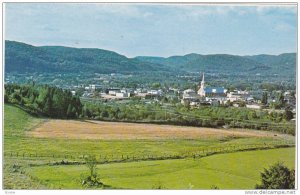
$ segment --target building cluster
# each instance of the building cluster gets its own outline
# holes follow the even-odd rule
[[[204,74],[203,74],[201,83],[197,92],[195,90],[191,89],[184,90],[182,96],[181,103],[186,104],[188,103],[192,106],[206,105],[208,104],[213,105],[217,104],[217,105],[221,104],[232,103],[233,106],[238,107],[239,107],[241,103],[246,104],[245,106],[251,108],[261,108],[261,105],[254,101],[254,98],[250,95],[248,91],[245,91],[235,90],[231,92],[227,92],[229,91],[223,87],[206,87],[205,85]]]
[[[97,89],[102,90],[102,88],[100,85],[96,85],[92,84],[84,88],[85,90],[82,96],[82,97],[87,98],[92,98],[97,97],[103,99],[110,100],[108,99],[117,100],[121,100],[126,99],[132,97],[138,97],[142,98],[151,97],[155,97],[162,96],[164,92],[160,89],[156,90],[150,89],[140,89],[142,88],[134,89],[130,89],[122,88],[124,89],[116,88],[110,88],[106,89],[101,92],[97,93]],[[73,96],[74,95],[76,91],[72,91]]]
[[[228,91],[226,88],[218,86],[216,87],[206,86],[205,79],[203,73],[201,82],[198,88],[198,90],[190,89],[183,90],[171,87],[169,88],[154,89],[148,88],[106,88],[105,86],[96,84],[90,84],[87,86],[75,86],[84,90],[82,94],[82,98],[94,98],[106,100],[125,100],[134,97],[150,100],[151,99],[157,102],[164,101],[164,102],[169,101],[177,102],[179,101],[183,104],[197,107],[201,105],[227,105],[235,107],[245,107],[255,109],[267,108],[277,101],[278,95],[281,91],[276,91],[268,92],[262,89],[257,89],[253,91],[239,90]],[[290,110],[295,110],[296,100],[296,95],[290,91],[284,91],[284,97],[285,105],[289,107]],[[262,103],[262,93],[267,93],[268,95],[266,103]],[[77,95],[75,91],[71,91],[73,95]]]

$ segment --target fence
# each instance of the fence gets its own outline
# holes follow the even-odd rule
[[[191,158],[199,158],[215,154],[243,151],[257,150],[278,148],[291,147],[295,146],[295,143],[285,142],[272,142],[274,143],[256,144],[234,145],[226,145],[218,147],[212,147],[200,148],[196,150],[192,151],[186,151],[181,153],[175,154],[164,154],[160,155],[148,154],[138,154],[134,155],[124,154],[109,154],[94,154],[98,163],[121,162],[139,161],[154,160],[178,159]],[[3,154],[5,157],[26,159],[35,160],[44,160],[52,164],[80,164],[84,163],[84,158],[89,154],[42,154],[36,153],[14,152],[7,152]]]

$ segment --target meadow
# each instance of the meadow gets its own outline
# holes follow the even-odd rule
[[[80,176],[86,172],[87,168],[81,164],[83,155],[95,155],[99,162],[98,169],[100,176],[104,183],[112,188],[139,189],[150,189],[159,186],[170,189],[209,189],[213,184],[223,189],[234,189],[238,188],[251,189],[259,182],[259,172],[265,167],[277,161],[282,161],[290,167],[294,167],[295,151],[293,147],[287,148],[279,148],[293,145],[296,137],[289,135],[262,131],[253,133],[248,130],[233,130],[226,134],[228,130],[212,129],[210,136],[204,136],[192,130],[194,136],[171,136],[160,126],[156,128],[154,135],[161,133],[166,137],[158,139],[149,132],[145,134],[137,128],[133,129],[141,137],[134,137],[129,133],[131,126],[127,131],[126,136],[113,137],[109,139],[100,133],[91,132],[90,126],[83,126],[81,132],[86,128],[92,138],[97,137],[97,139],[90,139],[83,137],[69,136],[73,129],[74,136],[79,129],[72,125],[83,121],[62,121],[67,132],[62,136],[51,136],[51,130],[47,128],[41,129],[43,125],[57,125],[54,120],[33,117],[16,107],[6,104],[4,108],[4,189],[15,189],[19,188],[28,189],[81,189]],[[62,160],[72,162],[81,162],[77,165],[54,165]],[[91,121],[93,125],[104,126],[104,123]],[[240,182],[234,185],[234,181],[239,178]],[[237,152],[248,149],[255,151]],[[35,136],[36,131],[43,136]],[[61,134],[65,128],[59,128]],[[59,130],[56,126],[52,130]],[[116,125],[122,126],[122,122]],[[245,170],[250,167],[250,171]]]
[[[102,164],[97,167],[101,180],[112,188],[123,189],[151,189],[155,188],[176,189],[210,189],[213,185],[221,189],[253,189],[255,184],[259,183],[260,177],[260,172],[274,162],[279,161],[283,162],[290,168],[294,168],[295,156],[295,148],[283,148],[267,150],[240,152],[225,154],[213,155],[208,157],[196,159],[163,160],[151,161],[145,161],[125,163]],[[76,189],[80,188],[80,178],[82,174],[88,174],[88,170],[86,166],[82,165],[69,165],[67,166],[39,166],[31,168],[29,172],[36,180],[49,187],[59,189]]]

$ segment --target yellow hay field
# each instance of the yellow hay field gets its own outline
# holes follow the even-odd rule
[[[27,132],[27,135],[40,138],[58,138],[81,139],[91,139],[114,140],[127,139],[125,140],[134,139],[189,139],[212,138],[220,138],[236,136],[237,137],[274,137],[275,135],[279,137],[284,136],[276,133],[252,130],[234,129],[220,129],[200,127],[194,127],[178,126],[168,125],[146,124],[127,123],[119,122],[86,121],[70,120],[50,120],[43,123],[31,131]]]

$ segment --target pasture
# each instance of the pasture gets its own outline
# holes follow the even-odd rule
[[[210,189],[213,185],[217,186],[221,189],[253,189],[255,185],[259,182],[260,176],[260,172],[274,162],[279,161],[284,162],[289,168],[294,168],[295,156],[295,148],[283,148],[281,149],[276,149],[256,151],[239,152],[227,154],[212,155],[208,157],[197,159],[164,160],[152,161],[145,161],[125,163],[115,163],[98,165],[98,173],[102,181],[113,188],[122,189],[150,189],[155,188],[159,185],[164,188],[169,189]],[[29,171],[32,176],[46,186],[57,189],[80,189],[80,175],[88,172],[87,166],[82,165],[67,165],[63,166],[42,166],[34,167]]]
[[[81,173],[86,173],[85,165],[74,165],[52,166],[51,163],[64,160],[73,161],[82,161],[82,155],[96,155],[99,162],[104,163],[98,165],[100,175],[104,182],[114,188],[149,189],[160,183],[169,189],[186,189],[194,185],[193,189],[205,189],[210,188],[211,183],[225,189],[238,187],[230,183],[230,176],[222,182],[216,179],[222,173],[214,170],[217,166],[211,166],[212,162],[204,159],[213,159],[220,156],[225,158],[219,160],[219,164],[224,164],[225,159],[231,159],[230,155],[242,155],[239,161],[245,162],[244,164],[251,167],[256,163],[262,166],[253,170],[259,177],[259,169],[282,159],[290,168],[294,166],[295,153],[293,148],[286,148],[233,153],[239,151],[239,148],[246,148],[251,145],[252,149],[263,149],[281,147],[286,143],[294,144],[295,140],[294,136],[269,132],[238,129],[231,130],[173,126],[167,125],[160,125],[125,123],[114,123],[95,121],[53,120],[33,117],[16,107],[9,105],[5,105],[4,116],[4,189],[11,189],[23,188],[28,189],[68,188],[75,189],[81,188],[80,183],[76,183]],[[192,159],[190,154],[200,154],[204,156],[220,148],[227,149],[228,154],[218,154],[206,157]],[[253,189],[254,180],[258,181],[257,176],[251,181],[246,179],[244,184],[236,184],[243,188]],[[119,159],[124,156],[134,157],[135,159],[120,163],[112,163],[114,159]],[[134,173],[138,172],[141,177],[137,183],[137,175],[132,176],[116,171],[118,169]],[[257,156],[255,160],[242,156],[247,153]],[[149,156],[163,157],[161,161],[153,161]],[[177,159],[169,160],[167,156],[177,156]],[[12,167],[16,165],[21,166],[17,171]],[[202,172],[203,176],[196,174],[196,170]],[[222,175],[226,178],[226,169]],[[58,177],[56,171],[62,172]],[[135,167],[142,167],[146,167],[135,170]],[[229,168],[235,169],[230,163]],[[168,176],[167,168],[171,169]],[[131,172],[127,167],[133,167]],[[243,169],[236,169],[242,173]],[[151,172],[155,173],[150,178]],[[233,160],[238,157],[232,156]],[[263,159],[264,156],[270,160]],[[205,162],[209,164],[200,164]],[[199,183],[196,181],[204,181]],[[204,175],[207,175],[205,180]]]

